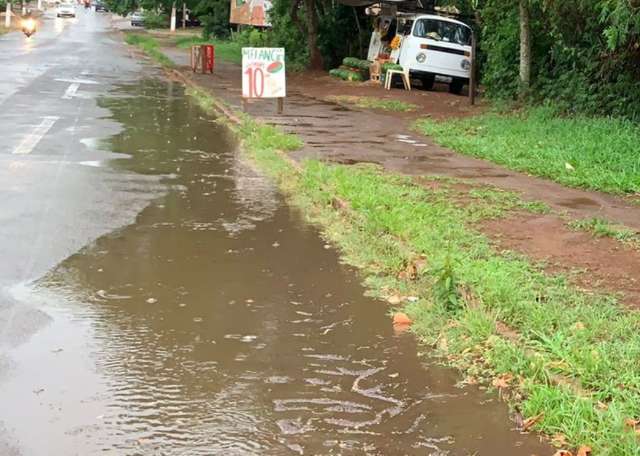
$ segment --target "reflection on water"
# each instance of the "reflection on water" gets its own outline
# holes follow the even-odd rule
[[[340,265],[335,251],[325,248],[315,229],[306,226],[297,214],[287,207],[272,186],[239,159],[226,132],[185,99],[179,87],[149,80],[139,85],[122,87],[119,93],[102,102],[125,129],[111,140],[112,150],[132,156],[112,163],[117,168],[164,176],[169,192],[142,212],[133,224],[104,237],[63,263],[37,286],[58,296],[58,310],[74,315],[63,345],[71,353],[90,352],[96,366],[70,367],[64,374],[71,387],[67,393],[67,411],[76,407],[96,407],[97,423],[75,429],[72,450],[89,455],[101,450],[122,454],[385,454],[461,454],[514,455],[547,454],[534,437],[511,432],[504,405],[478,391],[454,388],[455,372],[420,362],[412,335],[394,335],[383,304],[365,297],[354,273]],[[75,378],[100,383],[100,395],[74,402]],[[64,421],[66,414],[50,410],[52,419]],[[82,369],[89,369],[100,377],[82,375]]]

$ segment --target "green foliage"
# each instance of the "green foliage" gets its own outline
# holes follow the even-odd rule
[[[379,109],[387,111],[400,112],[406,112],[415,110],[418,106],[413,104],[393,99],[386,99],[373,97],[359,96],[331,96],[326,99],[342,103],[352,104],[358,107],[372,109]]]
[[[435,269],[433,273],[435,280],[433,287],[434,302],[441,305],[448,312],[453,312],[459,310],[461,306],[457,280],[454,268],[454,262],[449,251],[445,257],[442,265]]]
[[[146,34],[130,33],[126,33],[125,40],[127,44],[139,47],[143,52],[163,66],[167,67],[171,67],[175,64],[159,49],[159,44],[156,39]]]
[[[571,229],[589,232],[598,237],[608,237],[616,239],[620,241],[631,243],[635,245],[640,245],[640,234],[626,227],[614,224],[604,219],[598,218],[591,218],[572,221],[568,224]]]
[[[640,120],[640,6],[626,0],[568,0],[563,2],[531,1],[532,55],[532,102],[551,100],[564,111],[570,113],[613,114]],[[518,0],[487,0],[479,5],[478,11],[482,19],[481,50],[486,59],[482,69],[482,81],[489,95],[495,98],[515,98],[518,88],[519,42]]]
[[[170,20],[168,15],[164,13],[158,13],[154,11],[144,11],[144,26],[149,29],[153,29],[168,28]]]
[[[423,119],[416,123],[417,130],[432,136],[437,142],[465,154],[489,160],[515,170],[523,171],[551,179],[566,185],[620,194],[640,192],[640,157],[638,153],[640,141],[640,126],[630,121],[610,118],[592,118],[583,116],[563,117],[550,108],[540,107],[517,114],[502,114],[493,112],[461,120],[438,121]]]
[[[198,37],[189,36],[185,37],[180,37],[176,39],[176,47],[187,49],[193,45],[206,44],[212,44],[215,48],[215,59],[237,63],[241,63],[242,58],[241,53],[242,45],[235,41],[220,39],[206,39]]]
[[[194,12],[201,22],[203,29],[203,38],[227,38],[230,34],[230,26],[229,22],[230,6],[229,0],[199,0],[194,7]]]

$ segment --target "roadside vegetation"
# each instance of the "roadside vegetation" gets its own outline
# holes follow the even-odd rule
[[[241,50],[243,46],[242,44],[236,41],[216,39],[206,39],[201,37],[185,36],[176,39],[176,46],[183,49],[188,49],[194,45],[209,44],[215,46],[215,58],[223,61],[227,61],[240,64],[242,60]]]
[[[277,181],[293,203],[302,208],[311,221],[322,226],[326,237],[341,248],[345,261],[361,269],[370,293],[389,302],[396,311],[406,312],[413,321],[412,331],[426,344],[442,354],[442,360],[465,371],[464,383],[481,383],[495,388],[525,416],[521,428],[544,431],[559,448],[590,446],[594,454],[616,456],[640,455],[638,436],[640,393],[640,313],[624,308],[614,296],[579,291],[562,276],[547,275],[540,266],[512,252],[497,252],[486,237],[472,227],[480,219],[506,215],[510,209],[544,211],[546,207],[517,202],[513,194],[487,189],[460,190],[452,181],[434,178],[431,186],[412,178],[382,172],[378,167],[333,165],[314,161],[294,165],[284,152],[300,147],[300,140],[240,114],[240,124],[234,127],[252,161]],[[199,91],[197,98],[204,107],[214,106],[210,96]]]
[[[396,112],[407,112],[416,110],[418,106],[414,104],[405,102],[399,100],[360,96],[348,96],[331,96],[327,98],[330,101],[347,104],[354,105],[361,108],[370,109],[377,109]]]
[[[609,237],[640,248],[640,234],[624,226],[614,224],[606,220],[599,218],[590,218],[588,219],[575,220],[568,223],[569,227],[575,230],[584,231],[588,232],[597,237]]]
[[[569,186],[620,194],[640,194],[640,126],[628,120],[601,117],[597,118],[581,116],[564,117],[549,108],[539,107],[508,114],[491,112],[470,118],[439,121],[424,118],[416,123],[417,130],[432,137],[438,143],[465,154],[495,162],[508,168],[551,179]]]
[[[136,46],[142,50],[147,55],[161,65],[166,67],[170,67],[174,66],[173,62],[159,49],[159,44],[157,40],[151,36],[145,34],[133,33],[126,33],[125,42],[130,45]]]

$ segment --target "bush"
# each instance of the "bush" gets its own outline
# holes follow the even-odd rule
[[[165,28],[169,27],[170,22],[169,15],[162,13],[158,13],[151,11],[145,11],[144,16],[144,24],[146,28],[153,29]]]

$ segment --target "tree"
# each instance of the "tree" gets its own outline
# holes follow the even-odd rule
[[[520,41],[520,51],[519,55],[520,61],[519,69],[520,87],[520,97],[522,98],[527,95],[530,89],[531,83],[531,28],[530,15],[529,0],[519,0]]]
[[[292,0],[290,10],[291,18],[293,22],[298,28],[303,36],[307,35],[307,42],[309,53],[309,68],[313,70],[322,70],[324,66],[323,56],[318,45],[318,17],[317,2],[320,0]],[[299,20],[298,13],[302,6],[305,14],[306,24]]]

